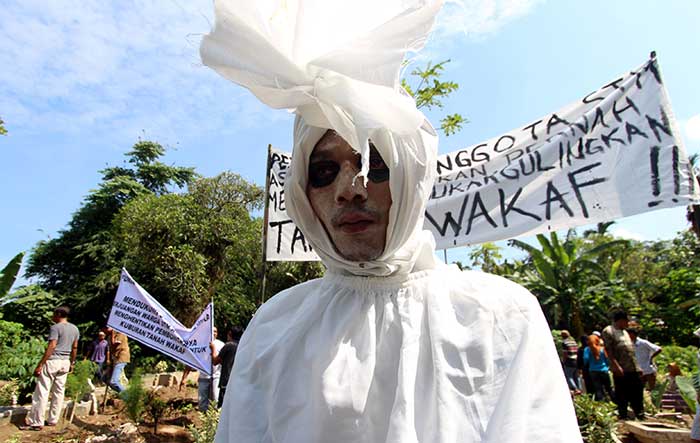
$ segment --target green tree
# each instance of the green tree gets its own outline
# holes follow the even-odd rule
[[[499,265],[498,261],[502,259],[501,248],[494,243],[488,242],[473,247],[469,255],[473,267],[477,267],[485,272],[499,274]]]
[[[249,316],[254,308],[255,289],[257,285],[256,270],[260,261],[260,224],[251,218],[250,211],[262,205],[263,190],[232,173],[226,172],[212,178],[204,178],[193,181],[187,194],[144,195],[127,204],[115,219],[114,241],[124,248],[124,263],[137,281],[148,282],[146,289],[185,324],[193,322],[207,303],[214,298],[216,318],[224,318],[240,308]]]
[[[0,135],[6,135],[7,133],[7,131],[4,125],[5,124],[1,117],[0,119]]]
[[[401,80],[402,87],[411,95],[415,98],[417,109],[425,108],[430,110],[435,107],[439,108],[443,108],[443,100],[459,88],[458,83],[451,81],[441,81],[440,78],[442,76],[445,66],[451,60],[447,60],[434,64],[428,62],[424,68],[415,68],[410,74],[417,79],[418,84],[412,87],[406,79]],[[469,122],[460,113],[454,113],[446,116],[441,119],[441,128],[447,137],[462,129],[462,125]]]
[[[54,292],[65,302],[73,306],[77,322],[94,319],[96,313],[81,309],[97,301],[98,306],[110,305],[118,280],[118,272],[113,272],[122,261],[123,250],[112,239],[112,220],[126,203],[141,195],[161,195],[188,183],[197,176],[192,168],[168,166],[158,160],[166,152],[160,144],[148,141],[140,141],[126,154],[127,165],[107,168],[102,171],[102,180],[98,188],[90,193],[73,216],[66,229],[60,231],[56,238],[39,242],[30,255],[26,274],[37,278],[44,289]]]
[[[52,319],[53,310],[58,306],[58,298],[53,294],[44,290],[38,285],[30,285],[19,288],[12,293],[12,300],[0,306],[0,311],[4,320],[22,324],[26,332],[33,336],[44,336],[52,324]]]
[[[548,238],[540,233],[537,237],[541,250],[519,240],[511,240],[511,245],[523,250],[529,254],[530,266],[517,276],[518,280],[534,293],[539,299],[551,324],[556,327],[571,329],[580,337],[584,332],[583,306],[592,305],[601,306],[601,300],[591,301],[591,295],[599,294],[608,299],[611,293],[603,290],[616,278],[619,261],[609,269],[604,268],[595,261],[605,252],[626,244],[626,240],[612,240],[589,248],[575,234],[571,229],[567,234],[565,241],[561,243],[555,231]]]

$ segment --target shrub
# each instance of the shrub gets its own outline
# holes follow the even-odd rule
[[[616,408],[614,404],[610,402],[600,402],[593,400],[592,396],[586,395],[579,395],[574,398],[574,404],[577,418],[580,430],[585,443],[609,443],[612,439],[612,435],[616,422],[616,418],[615,414]]]
[[[696,399],[697,394],[693,385],[692,378],[691,376],[676,376],[676,383],[678,387],[679,392],[692,412],[696,410]]]
[[[144,401],[145,409],[146,411],[153,421],[154,425],[154,433],[158,434],[157,433],[158,429],[158,424],[161,418],[166,414],[170,407],[168,403],[167,403],[158,396],[157,391],[151,390],[146,393]]]
[[[86,360],[77,362],[74,367],[73,372],[68,375],[66,383],[65,392],[66,396],[70,397],[77,401],[81,400],[83,396],[91,391],[91,387],[88,383],[88,379],[93,379],[96,369],[96,363]]]
[[[19,388],[18,384],[16,380],[10,380],[2,385],[0,388],[0,406],[8,406],[13,405],[13,402],[17,400],[17,396],[19,392]]]
[[[647,401],[646,390],[645,393],[645,410],[653,414],[658,413],[661,409],[661,405],[664,393],[669,384],[669,379],[656,383],[654,389],[649,392],[648,399],[648,403]]]
[[[22,399],[31,392],[33,381],[33,371],[43,355],[47,345],[46,341],[35,337],[30,337],[23,328],[22,324],[0,320],[0,365],[0,380],[16,380],[19,391],[19,397]]]
[[[168,366],[169,366],[167,362],[163,360],[162,360],[155,364],[154,369],[155,373],[163,373],[168,371]]]
[[[144,414],[146,397],[147,393],[143,383],[142,373],[140,369],[136,369],[132,375],[127,388],[120,395],[124,402],[127,415],[131,420],[137,424],[141,422]]]
[[[193,443],[213,443],[218,425],[220,416],[220,410],[210,405],[210,408],[204,413],[199,413],[202,424],[198,427],[189,424],[188,429],[191,434],[193,439]]]
[[[689,375],[697,370],[697,356],[698,348],[691,346],[684,347],[672,345],[663,346],[663,351],[654,359],[660,371],[667,372],[667,365],[671,362],[676,362],[679,366],[683,375]]]

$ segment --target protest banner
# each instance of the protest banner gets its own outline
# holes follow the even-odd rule
[[[681,141],[655,57],[640,67],[585,96],[582,100],[493,139],[440,157],[438,161],[438,176],[427,206],[425,227],[434,233],[438,249],[493,241],[607,221],[656,209],[689,204],[699,199],[698,187]]]
[[[142,287],[130,277],[126,269],[122,269],[120,282],[107,324],[110,327],[141,343],[146,345],[206,374],[211,375],[212,365],[209,345],[213,340],[213,303],[207,306],[191,328],[185,327]]]
[[[426,209],[424,227],[434,234],[438,250],[495,241],[603,222],[662,208],[692,204],[700,202],[700,190],[685,152],[655,57],[640,67],[618,78],[574,103],[530,123],[484,142],[440,156],[437,163],[437,176]],[[288,248],[284,260],[305,260],[299,253]],[[288,165],[291,155],[277,150],[277,154]],[[296,226],[289,220],[285,229],[295,233]]]
[[[267,237],[266,250],[266,261],[316,261],[320,260],[311,247],[300,230],[287,215],[284,198],[284,182],[291,160],[291,154],[272,147],[269,152],[270,157],[267,178],[268,187],[267,200],[267,207],[268,213],[266,232]]]

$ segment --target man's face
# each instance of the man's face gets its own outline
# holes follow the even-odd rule
[[[628,319],[620,319],[614,322],[617,329],[624,330],[622,329],[627,329],[629,323]]]
[[[218,330],[215,326],[213,329],[213,338],[216,339],[218,335]]]
[[[353,179],[360,170],[360,156],[351,148],[349,144],[333,131],[328,131],[316,145],[310,157],[306,193],[316,215],[321,221],[336,249],[345,259],[353,261],[370,261],[380,256],[384,250],[389,213],[392,202],[389,184],[389,170],[375,148],[371,147],[369,180],[366,189],[363,185],[362,179],[358,177],[353,186]]]

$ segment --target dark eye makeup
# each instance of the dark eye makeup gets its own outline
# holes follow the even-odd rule
[[[309,185],[314,188],[321,188],[332,184],[340,170],[340,166],[336,161],[325,159],[310,162],[308,170],[308,175]],[[389,169],[374,145],[370,140],[370,158],[369,165],[370,169],[367,176],[369,180],[375,183],[379,183],[387,181],[390,176]],[[357,164],[358,170],[361,165],[361,160],[358,155]]]

